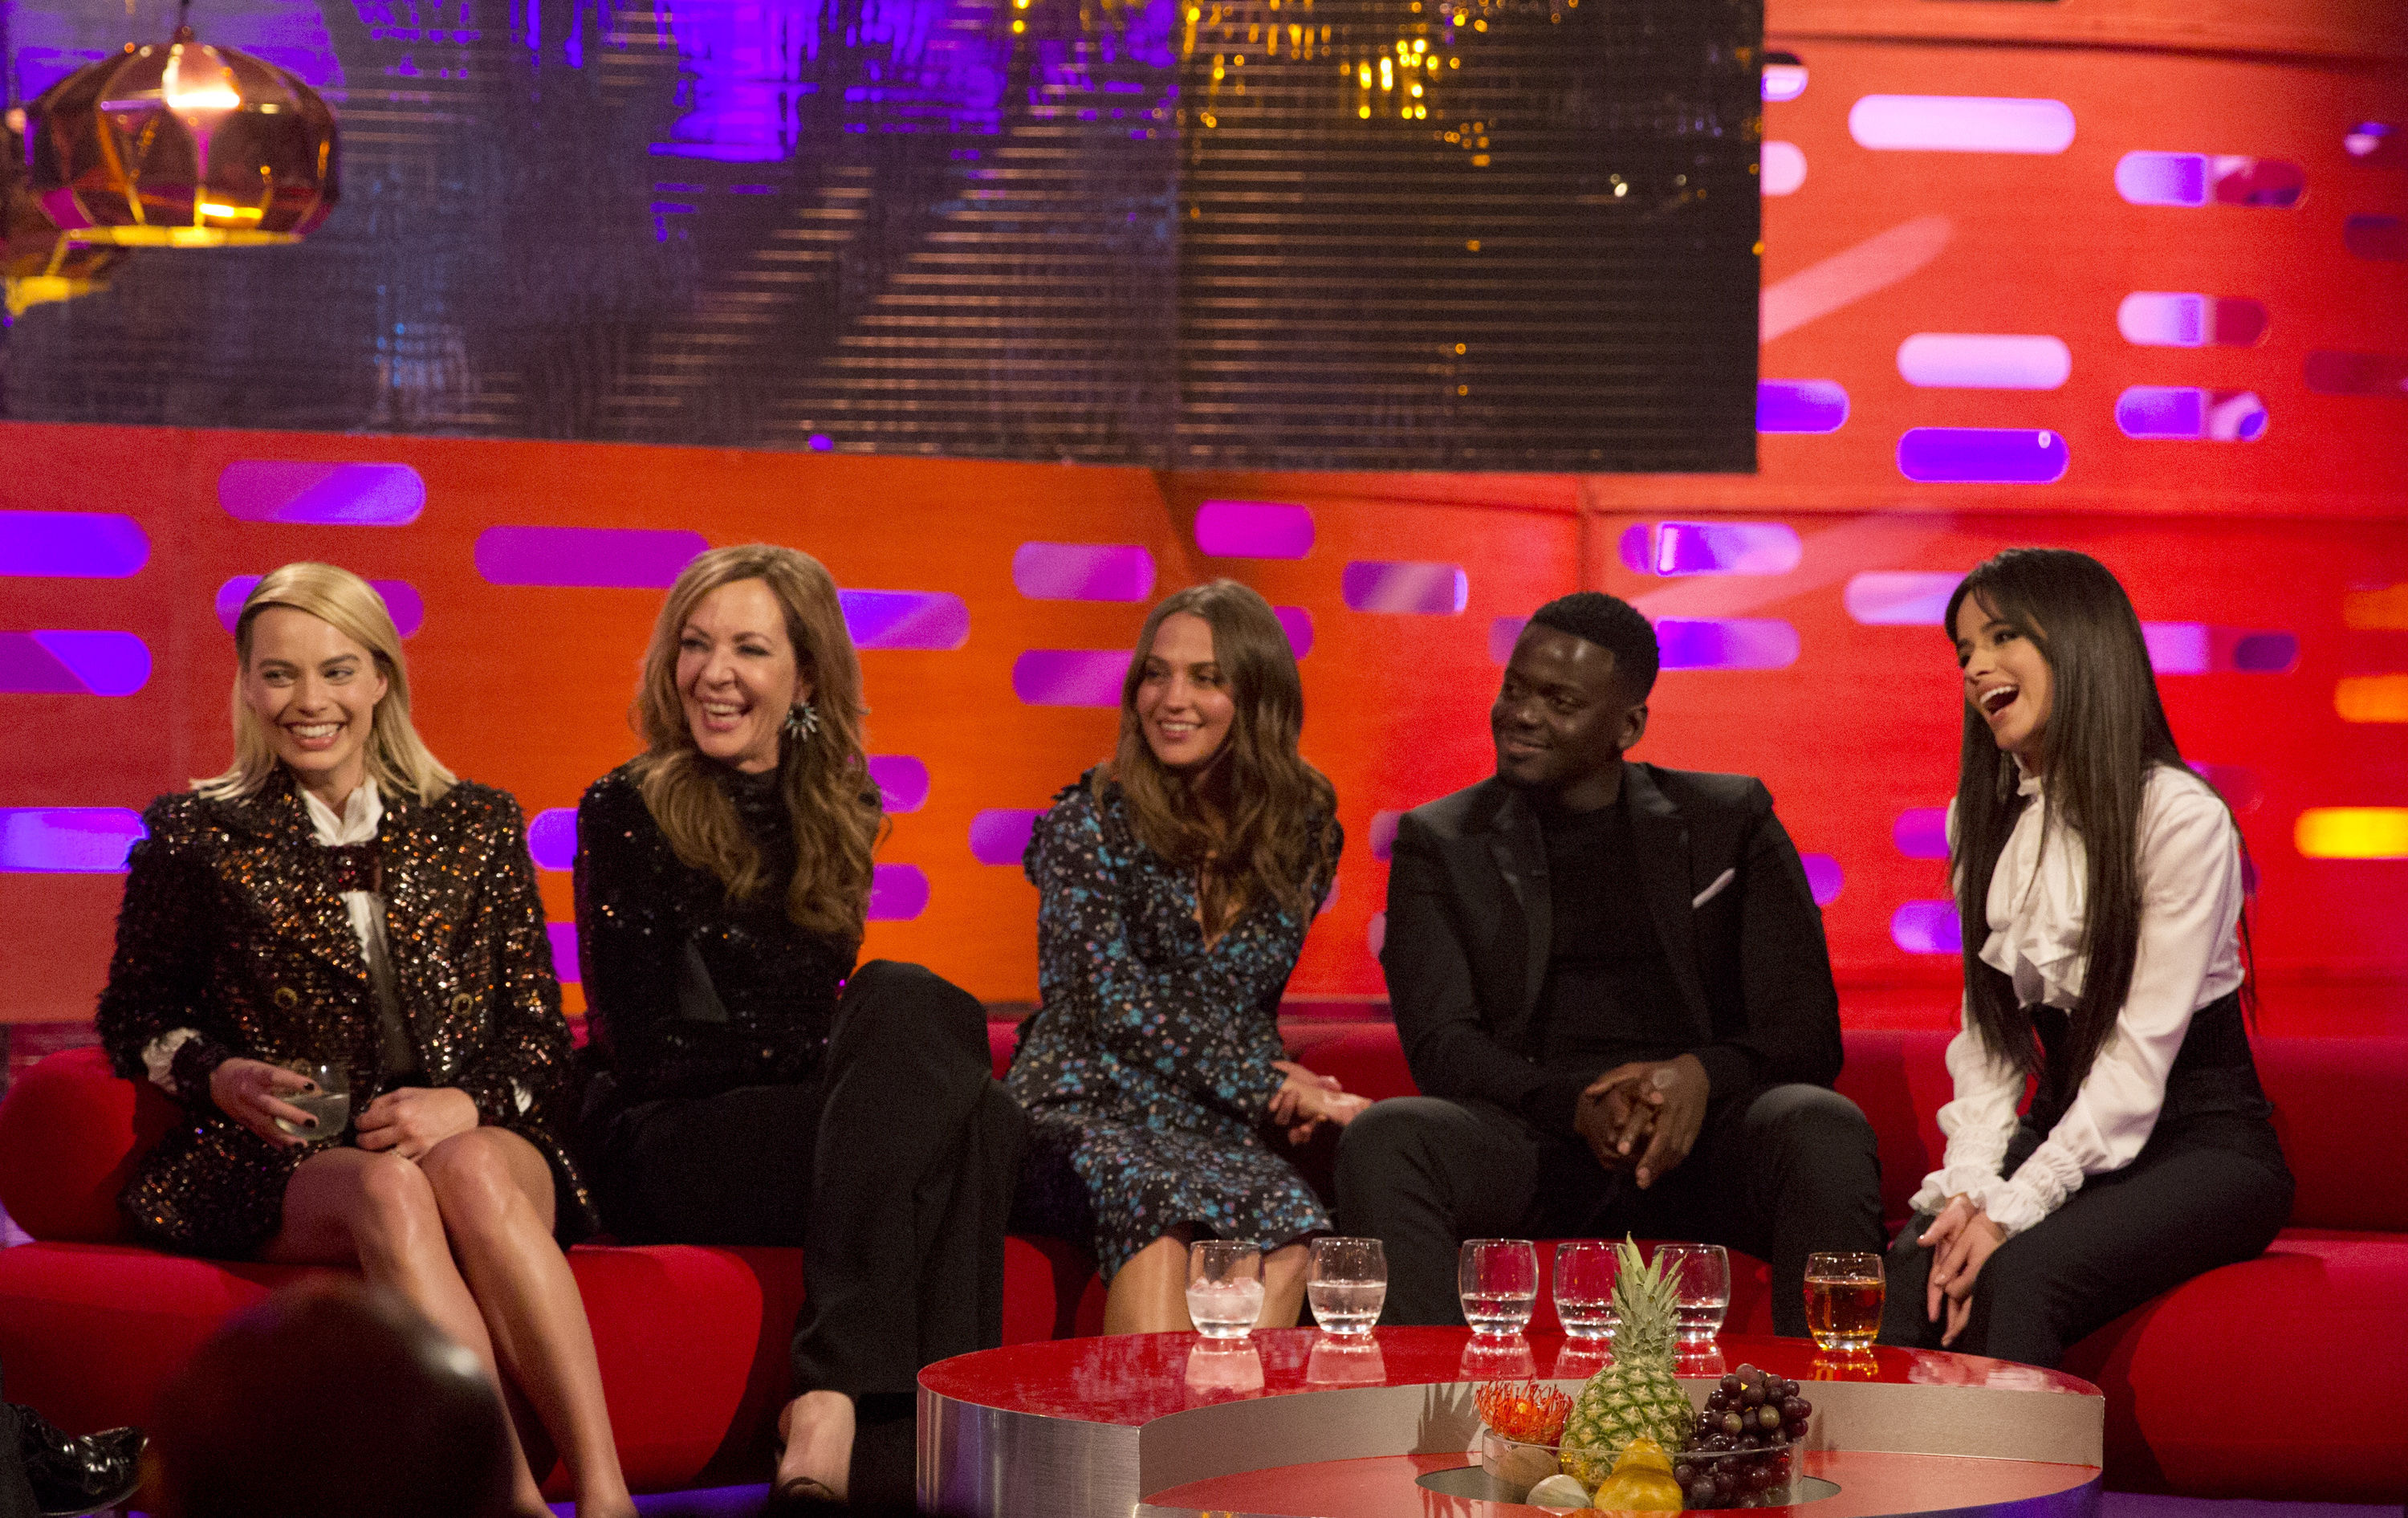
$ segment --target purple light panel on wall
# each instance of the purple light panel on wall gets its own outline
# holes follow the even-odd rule
[[[1780,523],[1700,523],[1670,522],[1655,524],[1636,524],[1624,531],[1617,547],[1625,566],[1640,573],[1666,576],[1698,574],[1777,575],[1795,569],[1802,554],[1802,543],[1795,530]]]
[[[2139,292],[2127,295],[2118,307],[2118,329],[2127,341],[2136,345],[2181,347],[2254,345],[2264,337],[2269,322],[2265,307],[2256,300],[2183,293]]]
[[[577,813],[574,808],[553,808],[538,811],[527,823],[527,843],[533,860],[539,869],[564,871],[573,869],[577,844]]]
[[[1799,635],[1788,622],[1772,619],[1710,619],[1689,620],[1666,618],[1656,623],[1662,668],[1752,670],[1785,668],[1797,660],[1800,647]]]
[[[1956,954],[1962,952],[1962,931],[1956,905],[1953,900],[1924,900],[1908,902],[1898,908],[1891,918],[1890,932],[1894,943],[1906,952],[1921,954]]]
[[[0,692],[29,694],[85,694],[114,698],[134,694],[147,683],[153,664],[145,641],[133,634],[110,631],[38,630],[27,633],[0,632]]]
[[[1909,808],[1899,814],[1893,824],[1893,840],[1899,852],[1906,857],[1919,859],[1945,859],[1949,852],[1946,833],[1946,808]]]
[[[1286,635],[1295,657],[1300,661],[1310,653],[1314,642],[1314,627],[1311,612],[1305,608],[1282,606],[1272,609]]]
[[[2140,205],[2186,207],[2204,206],[2208,197],[2207,160],[2204,154],[2133,150],[2121,156],[2114,171],[2114,185],[2119,194],[2129,203]]]
[[[1898,467],[1907,479],[1921,482],[2046,483],[2062,479],[2070,463],[2067,447],[2062,437],[2047,429],[1923,427],[1911,429],[1901,437],[1897,452]]]
[[[63,578],[127,578],[138,572],[148,561],[150,544],[142,528],[130,518],[113,513],[0,510],[0,575]]]
[[[1829,380],[1760,380],[1756,389],[1756,431],[1766,434],[1829,434],[1843,425],[1849,414],[1849,398],[1843,386]]]
[[[359,525],[403,525],[415,522],[423,509],[426,494],[423,479],[408,465],[242,460],[228,464],[219,476],[218,494],[222,509],[237,520],[272,523]]]
[[[1820,853],[1806,853],[1799,857],[1808,881],[1813,898],[1818,906],[1827,906],[1838,898],[1844,886],[1844,872],[1835,857]]]
[[[480,532],[474,548],[476,567],[484,580],[498,585],[576,587],[667,588],[689,561],[710,547],[700,533],[672,530],[537,526],[494,526]]]
[[[1126,651],[1068,650],[1031,650],[1020,654],[1013,664],[1012,683],[1015,694],[1024,704],[1114,708],[1120,703],[1121,688],[1132,657]]]
[[[580,983],[582,978],[578,951],[579,941],[576,924],[572,922],[548,922],[546,931],[552,956],[556,979],[563,984]]]
[[[1899,376],[1917,387],[2052,390],[2063,386],[2071,373],[2071,351],[2060,338],[2042,335],[1947,334],[1928,333],[1910,336],[1899,346],[1896,361]]]
[[[1851,618],[1861,624],[1939,627],[1944,619],[1947,602],[1963,577],[1956,572],[1868,571],[1851,577],[1843,591],[1843,603]]]
[[[1893,150],[1927,150],[2052,154],[2063,151],[2075,138],[2075,119],[2070,107],[2055,99],[1940,95],[1871,95],[1861,96],[1851,108],[1848,121],[1851,136],[1861,148]]]
[[[2369,260],[2392,261],[2408,260],[2408,222],[2395,216],[2382,215],[2352,215],[2344,224],[2344,245],[2353,255]]]
[[[882,809],[889,813],[914,812],[924,805],[930,790],[930,775],[924,764],[912,755],[870,755],[867,761],[870,777],[880,789]]]
[[[1801,188],[1807,177],[1808,164],[1804,153],[1796,144],[1784,140],[1766,140],[1761,146],[1759,186],[1762,194],[1774,196],[1786,195]]]
[[[108,873],[124,871],[128,849],[147,835],[136,811],[121,808],[0,808],[0,872]]]
[[[2369,121],[2357,123],[2344,137],[2344,150],[2352,157],[2363,163],[2381,164],[2408,164],[2408,138],[2386,122]]]
[[[2280,208],[2296,205],[2304,190],[2304,172],[2294,163],[2240,155],[2213,155],[2191,152],[2136,151],[2124,154],[2118,161],[2114,179],[2119,194],[2131,204],[2193,208],[2211,203]]]
[[[2397,396],[2408,394],[2408,356],[2357,351],[2313,351],[2304,358],[2302,378],[2308,389],[2318,394],[2349,395]]]
[[[1390,561],[1351,561],[1341,570],[1341,591],[1345,606],[1358,612],[1441,615],[1460,614],[1468,601],[1468,576],[1461,566],[1449,563]]]
[[[975,813],[968,830],[970,853],[982,864],[996,866],[1018,866],[1023,862],[1039,810],[1027,809],[987,809]]]
[[[1140,546],[1025,541],[1016,550],[1012,561],[1012,582],[1022,595],[1035,599],[1134,602],[1148,599],[1154,584],[1155,569],[1151,552]]]
[[[1312,510],[1301,505],[1209,499],[1198,508],[1194,532],[1199,551],[1211,556],[1297,560],[1310,555],[1316,537]]]
[[[849,590],[838,593],[848,629],[858,650],[955,651],[966,644],[969,630],[969,615],[964,598],[951,593]]]
[[[906,864],[875,866],[867,918],[875,921],[909,921],[919,917],[927,906],[930,891],[928,878],[918,866]]]
[[[2211,391],[2193,387],[2133,386],[2124,391],[2117,401],[2116,421],[2120,431],[2133,438],[2234,441],[2254,441],[2264,434],[2269,418],[2262,400],[2253,392]]]
[[[2279,674],[2291,671],[2298,660],[2297,636],[2286,631],[2240,629],[2191,622],[2145,622],[2142,625],[2153,670],[2159,675],[2193,675],[2222,672]]]
[[[1765,55],[1761,76],[1761,98],[1768,103],[1785,103],[1801,97],[1809,84],[1809,70],[1794,53],[1772,51]]]
[[[399,637],[411,637],[423,626],[424,612],[423,600],[407,581],[377,580],[368,581],[385,604]],[[213,605],[216,617],[230,635],[236,631],[243,603],[264,576],[245,575],[229,578],[217,591]]]
[[[1374,812],[1369,824],[1368,844],[1374,860],[1386,861],[1391,858],[1395,839],[1402,813],[1401,809],[1384,809]]]
[[[1493,618],[1487,637],[1491,662],[1501,666],[1510,663],[1512,652],[1522,632],[1527,624],[1527,617],[1509,617]]]

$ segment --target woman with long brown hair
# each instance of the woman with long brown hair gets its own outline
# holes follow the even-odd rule
[[[351,1267],[407,1299],[497,1378],[505,1371],[533,1405],[573,1474],[580,1515],[630,1514],[587,1317],[559,1242],[592,1230],[592,1208],[561,1136],[570,1048],[519,806],[508,794],[454,778],[417,737],[399,638],[380,596],[363,580],[333,566],[299,562],[268,573],[247,596],[235,625],[234,763],[224,773],[153,803],[131,856],[115,958],[95,1022],[120,1075],[151,1081],[183,1103],[190,1116],[145,1157],[120,1199],[137,1234],[164,1247],[210,1257]],[[515,1507],[546,1511],[512,1434]]]
[[[1946,1052],[1955,1098],[1940,1110],[1945,1157],[1912,1201],[1916,1216],[1892,1245],[1885,1341],[1959,1350],[2054,1367],[2070,1345],[2125,1311],[2205,1269],[2258,1255],[2285,1223],[2293,1189],[2251,1056],[2243,1014],[2248,962],[2241,839],[2228,807],[2184,762],[2158,696],[2141,624],[2126,594],[2104,565],[2070,550],[2021,549],[2000,553],[1967,575],[1946,609],[1964,715],[1959,782],[1951,812],[1952,863],[1963,936],[1964,1025]]]
[[[1190,1328],[1184,1296],[1187,1244],[1199,1236],[1254,1241],[1265,1249],[1263,1326],[1294,1325],[1303,1301],[1305,1239],[1331,1224],[1302,1176],[1261,1141],[1257,1128],[1278,1124],[1299,1142],[1322,1121],[1343,1124],[1367,1104],[1284,1057],[1275,1024],[1281,996],[1313,917],[1331,888],[1342,843],[1330,782],[1300,756],[1302,688],[1283,627],[1258,594],[1227,580],[1174,594],[1149,616],[1125,679],[1116,752],[1059,794],[1032,834],[1025,866],[1039,890],[1041,1009],[1025,1028],[1007,1083],[1034,1119],[1019,1214],[1025,1225],[1091,1246],[1109,1286],[1105,1327],[1110,1334]]]
[[[780,1416],[779,1495],[882,1509],[910,1504],[916,1373],[924,1364],[1000,1341],[1002,1239],[1024,1120],[993,1078],[982,1004],[920,967],[877,960],[856,967],[882,817],[867,765],[861,672],[833,580],[817,561],[788,548],[751,544],[702,553],[678,578],[657,620],[631,717],[647,749],[589,788],[580,807],[576,883],[580,960],[593,1035],[583,1133],[607,1224],[625,1241],[802,1246],[807,1298],[793,1336],[796,1394]]]

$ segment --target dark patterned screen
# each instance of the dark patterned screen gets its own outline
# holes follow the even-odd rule
[[[140,253],[103,294],[27,311],[0,340],[0,414],[18,419],[502,436],[1140,463],[1160,466],[1701,471],[1755,467],[1759,0],[1313,0],[1121,5],[1084,0],[703,0],[668,8],[492,0],[199,0],[196,28],[295,69],[338,107],[346,149],[342,206],[308,242],[290,249]],[[19,101],[128,35],[119,0],[0,0]],[[132,35],[165,36],[170,13],[142,0]]]

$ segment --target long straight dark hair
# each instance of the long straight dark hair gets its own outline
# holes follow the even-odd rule
[[[1298,752],[1304,712],[1300,678],[1284,626],[1257,592],[1224,579],[1178,592],[1154,608],[1141,630],[1124,683],[1119,738],[1108,775],[1121,784],[1137,838],[1174,866],[1200,869],[1204,925],[1210,934],[1224,931],[1254,902],[1270,899],[1309,924],[1334,871],[1334,786]],[[1142,732],[1135,705],[1158,629],[1167,617],[1182,612],[1199,617],[1211,628],[1214,656],[1236,709],[1229,733],[1218,753],[1192,776],[1169,770],[1155,757]]]
[[[2086,965],[2079,1005],[2070,1016],[2070,1048],[2061,1053],[2064,1090],[2078,1085],[2111,1031],[2130,987],[2140,931],[2139,820],[2147,782],[2155,766],[2185,767],[2157,691],[2141,623],[2124,589],[2106,566],[2080,551],[2014,548],[1984,562],[1965,578],[1948,602],[1944,633],[1955,645],[1959,610],[1968,600],[2032,643],[2049,667],[2053,697],[2041,732],[2041,767],[2053,826],[2069,826],[2081,838],[2086,861],[2081,944]],[[2026,1074],[2038,1070],[2042,1058],[2030,1017],[2018,1003],[2010,978],[1980,959],[1988,934],[1987,897],[1997,863],[2023,807],[2014,758],[1998,747],[1986,721],[1969,700],[1965,703],[1952,862],[1963,939],[1962,955],[1969,1005],[1987,1049]],[[2245,958],[2248,945],[2245,911],[2240,930]]]

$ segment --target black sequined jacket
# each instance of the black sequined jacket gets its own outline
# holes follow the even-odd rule
[[[580,957],[589,1021],[588,1064],[612,1080],[596,1094],[605,1109],[659,1098],[710,1096],[740,1086],[807,1082],[820,1074],[839,991],[853,968],[858,945],[847,938],[804,930],[787,918],[782,889],[767,889],[752,901],[732,901],[716,875],[680,860],[643,800],[628,766],[590,785],[580,805],[575,878]],[[784,882],[794,868],[796,843],[773,774],[757,778],[716,766],[745,829],[764,853],[769,881]]]
[[[208,1096],[209,1076],[226,1057],[348,1061],[355,1111],[381,1089],[379,1018],[366,961],[338,892],[335,855],[318,844],[297,788],[283,768],[254,796],[227,800],[180,794],[160,797],[144,813],[147,838],[133,847],[110,975],[95,1022],[119,1075],[146,1080],[145,1049],[178,1028],[198,1033],[177,1048],[169,1076],[191,1117],[144,1157],[121,1196],[121,1208],[143,1238],[181,1252],[225,1257],[248,1256],[280,1229],[284,1185],[307,1152],[274,1147],[229,1119]],[[593,1230],[593,1204],[558,1131],[567,1121],[570,1045],[519,805],[506,793],[464,780],[431,806],[388,794],[378,841],[394,986],[424,1083],[460,1088],[474,1099],[481,1121],[523,1134],[544,1154],[554,1172],[559,1229],[565,1240]]]

